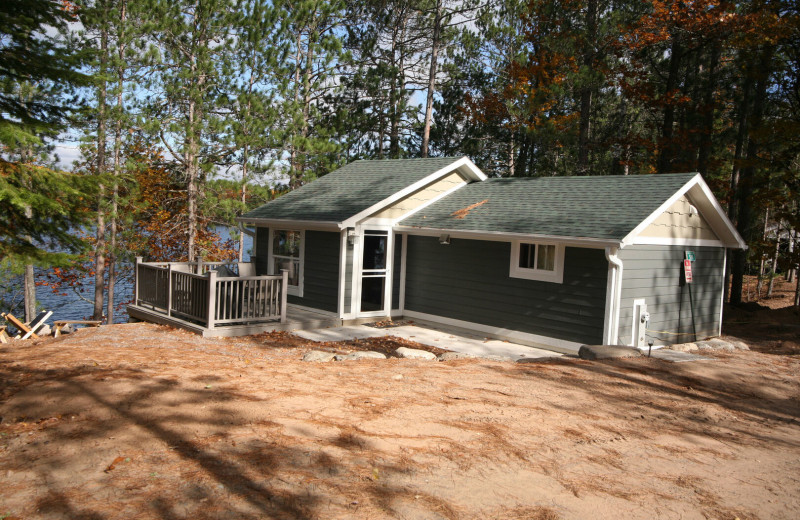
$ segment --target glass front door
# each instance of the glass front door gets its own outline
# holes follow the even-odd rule
[[[361,312],[375,312],[384,310],[387,272],[387,257],[388,237],[386,231],[365,231],[363,241],[363,249],[360,308]]]

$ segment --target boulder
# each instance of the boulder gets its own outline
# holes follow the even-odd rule
[[[477,357],[473,354],[458,352],[444,352],[438,356],[439,361],[449,361],[461,359],[473,359]]]
[[[611,359],[618,358],[641,357],[643,354],[637,349],[633,347],[614,345],[584,345],[580,347],[578,355],[582,359],[590,360]]]
[[[412,359],[431,360],[435,360],[437,359],[436,355],[430,352],[423,350],[407,348],[408,347],[399,347],[395,352],[396,355],[401,358]]]
[[[340,354],[335,356],[334,359],[337,361],[359,360],[364,359],[386,359],[385,355],[381,353],[372,351],[358,351],[350,354]]]
[[[694,343],[681,343],[679,344],[674,344],[669,347],[670,350],[681,352],[689,352],[698,350],[698,345]]]
[[[335,358],[335,354],[333,353],[323,351],[311,350],[303,356],[302,360],[308,362],[330,362]]]
[[[719,339],[713,339],[697,342],[698,350],[714,350],[733,351],[735,350],[734,346],[730,343],[726,341]]]

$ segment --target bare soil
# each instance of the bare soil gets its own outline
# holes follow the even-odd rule
[[[415,343],[391,339],[319,345],[283,332],[236,339],[203,339],[191,334],[150,324],[128,324],[81,330],[63,338],[11,343],[0,348],[0,518],[172,519],[183,518],[282,518],[536,519],[633,518],[800,519],[800,333],[788,325],[800,323],[791,308],[745,307],[728,312],[730,333],[752,344],[754,351],[715,354],[713,361],[674,364],[646,358],[595,362],[567,359],[524,365],[483,360],[436,362],[394,359],[313,364],[299,361],[308,349],[390,349]]]

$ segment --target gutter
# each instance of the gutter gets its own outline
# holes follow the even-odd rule
[[[318,221],[304,220],[282,219],[270,219],[258,218],[238,217],[235,221],[245,224],[268,226],[293,226],[296,228],[302,228],[306,229],[311,228],[318,229],[333,230],[340,231],[341,227],[340,223],[331,221]]]
[[[581,247],[596,248],[621,246],[619,240],[582,237],[574,237],[528,233],[493,231],[479,231],[438,228],[425,228],[413,226],[395,225],[392,229],[397,233],[405,233],[418,236],[439,236],[443,234],[447,234],[454,238],[462,238],[479,240],[500,241],[527,240],[536,240],[550,242],[556,242]]]
[[[621,300],[623,264],[617,255],[619,247],[605,247],[605,256],[609,263],[609,275],[607,287],[605,322],[603,340],[604,344],[613,345],[618,344],[619,321]]]

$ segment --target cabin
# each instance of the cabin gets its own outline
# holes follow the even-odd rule
[[[467,157],[443,158],[355,161],[240,217],[241,222],[254,228],[254,258],[250,267],[255,277],[274,277],[276,294],[285,299],[284,309],[337,323],[398,318],[442,324],[494,337],[571,353],[584,344],[656,345],[691,341],[721,334],[726,249],[746,246],[699,173],[627,176],[489,178]],[[237,303],[243,293],[216,289],[214,305],[201,298],[219,325],[219,306],[235,309],[226,319],[237,320],[237,308],[250,309],[253,304],[226,304],[219,291]],[[274,316],[253,321],[267,330],[277,324]],[[251,294],[242,301],[257,301]]]

